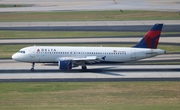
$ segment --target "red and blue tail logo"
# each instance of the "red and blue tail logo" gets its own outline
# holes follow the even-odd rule
[[[149,48],[156,49],[157,48],[160,36],[163,25],[164,24],[155,24],[146,34],[139,43],[138,43],[133,47],[136,48]]]

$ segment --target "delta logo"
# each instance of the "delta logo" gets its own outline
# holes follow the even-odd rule
[[[56,52],[56,49],[37,49],[37,52]]]

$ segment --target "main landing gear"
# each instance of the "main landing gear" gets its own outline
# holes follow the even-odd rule
[[[87,69],[86,65],[83,65],[82,68],[83,71],[86,71]]]
[[[32,63],[32,67],[31,70],[33,73],[34,69],[35,63]]]
[[[82,71],[86,71],[87,69],[85,62],[83,62],[82,65]]]

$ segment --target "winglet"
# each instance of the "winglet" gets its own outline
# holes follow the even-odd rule
[[[163,24],[155,24],[145,35],[141,40],[141,41],[134,46],[134,48],[149,48],[156,49],[157,48],[160,36],[162,30]]]

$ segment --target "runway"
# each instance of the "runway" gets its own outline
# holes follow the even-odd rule
[[[162,61],[167,60],[165,61],[170,61],[175,59],[176,61],[180,60],[180,54],[171,54],[169,55],[162,55],[155,57],[142,60],[139,61],[139,64],[135,62],[136,63],[132,63],[113,65],[87,65],[88,69],[87,71],[83,71],[82,72],[81,67],[77,67],[70,70],[65,71],[63,70],[59,70],[57,64],[38,64],[38,62],[35,66],[35,71],[33,72],[30,71],[31,65],[30,63],[24,63],[18,62],[11,60],[0,60],[0,82],[83,82],[104,81],[180,81],[180,65],[153,65],[148,64],[148,65],[141,64],[141,62],[153,62]]]
[[[72,0],[68,1],[60,0],[45,0],[41,1],[31,0],[2,0],[1,3],[2,4],[11,4],[16,6],[20,6],[22,5],[22,7],[12,7],[2,8],[0,11],[1,12],[13,12],[32,11],[69,11],[88,10],[142,10],[169,11],[174,11],[178,12],[179,11],[180,3],[176,0],[170,0],[172,1],[166,0],[150,0],[152,1],[146,0],[140,0],[136,1],[132,0],[99,0],[90,0],[92,1],[86,0],[78,0],[74,1]],[[23,7],[24,4],[25,7]]]
[[[73,44],[123,44],[127,43],[126,44],[130,43],[135,45],[136,43],[140,41],[143,36],[138,37],[140,38],[126,37],[128,38],[123,37],[115,38],[108,37],[110,38],[76,38],[60,39],[4,39],[0,40],[0,45],[5,45],[22,44],[33,44],[31,45],[38,44],[68,44],[66,45]],[[162,44],[176,45],[180,45],[180,37],[161,37],[160,42]]]
[[[142,31],[140,32],[145,32],[149,29],[155,24],[158,23],[162,23],[164,24],[163,29],[163,31],[168,32],[179,32],[180,30],[180,20],[139,20],[137,21],[71,21],[53,22],[0,22],[0,30],[21,30],[40,31],[120,31],[118,32],[125,31],[129,32],[127,31],[137,32]]]
[[[146,66],[140,65],[124,65],[116,66],[118,65],[106,66],[88,66],[88,71],[84,72],[79,68],[75,68],[72,70],[66,71],[58,70],[57,67],[43,67],[43,69],[37,65],[36,68],[35,72],[31,72],[29,69],[24,69],[1,70],[0,77],[0,82],[42,82],[40,81],[47,82],[80,82],[105,81],[180,81],[180,69],[179,65],[144,65]]]

